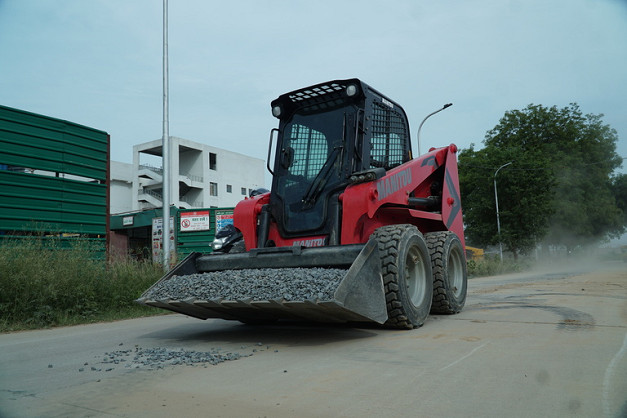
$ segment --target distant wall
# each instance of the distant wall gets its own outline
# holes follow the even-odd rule
[[[113,161],[110,161],[110,177],[109,181],[110,191],[110,214],[115,214],[133,211],[133,165],[131,164]]]
[[[80,234],[104,240],[108,230],[109,194],[108,190],[109,168],[109,135],[105,132],[70,122],[7,107],[0,105],[0,235],[27,234],[32,232],[65,235]]]

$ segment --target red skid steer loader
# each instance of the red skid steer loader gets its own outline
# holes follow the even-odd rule
[[[271,191],[241,201],[234,210],[234,230],[241,241],[210,254],[192,253],[144,293],[137,302],[205,319],[212,318],[234,319],[247,323],[263,323],[283,319],[331,322],[375,322],[391,328],[411,329],[422,325],[429,313],[454,314],[464,307],[467,289],[467,279],[462,218],[455,145],[435,149],[417,158],[412,158],[409,127],[406,115],[401,106],[358,79],[330,81],[284,94],[271,103],[272,114],[279,120],[279,127],[271,132],[267,166],[273,177]],[[219,250],[221,243],[219,238],[213,247]]]

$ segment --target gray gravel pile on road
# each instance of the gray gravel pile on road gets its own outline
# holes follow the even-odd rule
[[[215,365],[226,361],[237,360],[243,356],[238,353],[221,353],[215,350],[202,352],[182,349],[176,350],[172,350],[160,347],[152,348],[140,349],[135,355],[130,367],[144,366],[152,368],[161,367],[168,365],[189,365],[200,364]]]
[[[241,358],[249,356],[253,354],[241,354],[237,352],[222,352],[221,350],[212,348],[211,351],[199,351],[180,349],[174,350],[161,347],[147,348],[135,347],[135,349],[118,350],[105,353],[103,358],[98,362],[91,365],[90,369],[93,371],[111,371],[115,368],[123,365],[124,368],[139,369],[159,369],[166,366],[187,365],[216,365],[223,362],[237,360]],[[86,367],[81,367],[78,371],[84,371]],[[85,362],[84,366],[88,366],[90,364]],[[256,352],[257,348],[251,351]]]
[[[156,285],[145,295],[148,299],[159,300],[184,300],[190,298],[202,300],[276,300],[293,301],[316,300],[330,300],[347,270],[337,269],[309,268],[284,268],[282,269],[261,269],[229,270],[217,272],[200,273],[182,276],[175,276]]]

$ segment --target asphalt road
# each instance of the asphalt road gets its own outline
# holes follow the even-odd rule
[[[627,265],[617,263],[583,263],[583,270],[575,270],[571,263],[556,263],[550,271],[471,279],[466,309],[456,316],[431,316],[422,328],[410,331],[303,324],[252,326],[220,320],[201,321],[176,314],[111,323],[0,335],[0,417],[436,417],[537,417],[542,416],[627,417]],[[157,347],[173,350],[238,354],[243,357],[213,365],[170,365],[160,368],[139,364],[128,367],[139,352]],[[112,357],[125,362],[104,363]]]

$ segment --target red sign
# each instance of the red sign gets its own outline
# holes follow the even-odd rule
[[[210,223],[209,210],[205,211],[180,212],[180,228],[181,232],[197,231],[208,230],[210,229]]]

